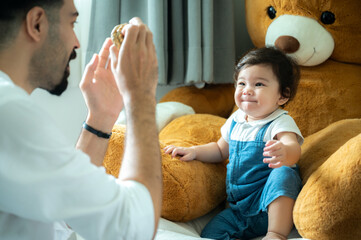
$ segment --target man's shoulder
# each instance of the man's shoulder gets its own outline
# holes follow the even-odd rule
[[[30,97],[29,94],[27,94],[25,90],[17,86],[11,82],[7,81],[2,78],[0,78],[0,105],[2,105],[9,102],[19,102],[26,101],[24,102],[30,101]]]

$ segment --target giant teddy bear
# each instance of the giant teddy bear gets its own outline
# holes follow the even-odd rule
[[[301,68],[301,82],[296,97],[286,108],[297,123],[306,138],[302,150],[302,156],[299,162],[304,186],[296,202],[294,210],[294,220],[296,228],[303,237],[311,239],[361,239],[361,205],[358,199],[361,195],[361,46],[360,42],[361,38],[361,3],[357,0],[338,1],[334,0],[322,1],[310,0],[279,1],[263,0],[246,0],[246,14],[248,31],[252,40],[256,47],[267,46],[276,46],[296,58]]]
[[[276,46],[296,58],[301,68],[301,79],[297,95],[286,109],[295,120],[306,138],[302,150],[302,156],[299,162],[304,186],[296,202],[294,210],[294,220],[296,228],[303,237],[313,239],[361,239],[361,205],[358,200],[361,195],[361,57],[361,3],[357,0],[330,0],[326,1],[306,0],[245,0],[246,10],[247,29],[255,47]],[[184,163],[163,153],[163,181],[164,187],[162,216],[175,221],[187,221],[203,215],[225,200],[225,188],[224,183],[226,162],[218,165],[206,164],[196,161]],[[160,102],[179,102],[193,108],[196,113],[177,118],[165,126],[159,134],[161,146],[169,144],[188,146],[217,140],[220,136],[219,129],[233,110],[233,85],[211,85],[201,89],[187,86],[178,88],[170,92],[162,98]],[[120,164],[125,127],[116,125],[104,163],[108,173],[117,176]]]

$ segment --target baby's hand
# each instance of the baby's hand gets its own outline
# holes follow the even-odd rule
[[[284,145],[281,141],[273,140],[269,141],[267,141],[266,146],[264,149],[263,156],[268,157],[263,159],[263,163],[268,163],[269,168],[278,168],[285,165],[286,157],[286,149]]]
[[[194,148],[192,147],[188,148],[182,147],[178,147],[171,145],[164,147],[164,149],[165,153],[170,154],[171,154],[173,158],[177,156],[178,155],[182,157],[178,158],[183,161],[189,161],[194,160],[196,156],[196,152]]]

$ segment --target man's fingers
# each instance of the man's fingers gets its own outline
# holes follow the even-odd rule
[[[81,81],[79,85],[80,85],[81,88],[86,84],[89,82],[91,82],[94,77],[94,74],[98,64],[99,58],[97,54],[94,54],[91,60],[87,65]]]
[[[99,63],[99,67],[104,68],[106,67],[108,61],[109,55],[109,49],[112,44],[113,44],[111,39],[109,38],[107,38],[103,44],[103,45],[99,53],[100,60]]]
[[[123,42],[121,46],[121,49],[129,49],[130,45],[134,44],[137,40],[139,32],[139,27],[135,25],[129,24],[128,24],[124,27],[124,31],[125,33]]]
[[[131,24],[136,25],[140,26],[138,25],[144,24],[140,18],[138,17],[134,17],[128,22]]]
[[[111,60],[109,65],[111,65],[111,69],[114,70],[116,67],[118,63],[118,59],[119,51],[115,45],[112,45],[110,48],[110,56]]]
[[[143,43],[145,44],[147,32],[146,28],[144,24],[140,25],[139,26],[139,32],[137,42],[139,43]]]
[[[143,23],[141,19],[137,17],[133,17],[129,22],[131,24],[135,25],[139,27],[139,31],[138,42],[145,42],[148,48],[149,47],[154,43],[153,42],[153,37],[152,33],[147,25]]]
[[[108,62],[106,66],[106,69],[111,71],[111,65],[112,63],[111,58],[108,58]]]
[[[146,35],[146,44],[148,48],[151,48],[155,53],[155,47],[153,41],[153,36],[152,32],[148,31]]]

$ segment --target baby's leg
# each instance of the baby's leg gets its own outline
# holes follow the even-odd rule
[[[262,194],[262,201],[265,207],[268,211],[268,230],[269,234],[263,239],[286,239],[293,227],[293,208],[298,194],[301,188],[301,180],[299,176],[298,171],[287,167],[283,167],[279,168],[273,169],[265,185],[264,190]],[[277,233],[280,236],[276,236]]]
[[[231,209],[232,208],[227,208],[219,214],[214,217],[206,226],[203,230],[201,236],[203,238],[208,238],[218,240],[224,240],[247,239],[251,239],[266,234],[268,222],[268,218],[267,213],[263,212],[255,216],[239,219],[236,215]]]
[[[201,234],[202,239],[203,238],[218,239],[234,239],[232,236],[236,235],[238,231],[237,221],[235,216],[230,208],[227,208],[217,215],[206,225]]]
[[[287,237],[291,231],[293,227],[293,209],[295,201],[291,198],[282,196],[275,200],[269,205],[268,212],[268,217],[269,221],[268,228],[268,232],[264,240],[269,239],[287,239]]]

